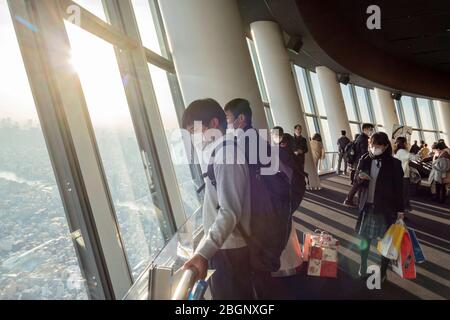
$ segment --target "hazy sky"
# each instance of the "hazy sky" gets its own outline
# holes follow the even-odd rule
[[[122,79],[117,65],[114,50],[112,45],[67,22],[66,27],[69,37],[72,50],[72,59],[71,63],[74,72],[78,73],[94,126],[131,126],[131,121],[123,85],[128,80]],[[0,42],[2,46],[0,53],[0,119],[10,117],[15,121],[22,122],[32,119],[37,119],[34,103],[18,45],[6,0],[0,0]],[[151,73],[165,129],[177,128],[178,124],[165,72],[152,66]],[[150,49],[160,53],[156,32],[152,23],[150,9],[147,0],[132,0],[144,44]],[[78,3],[101,18],[106,20],[101,0],[77,0]]]

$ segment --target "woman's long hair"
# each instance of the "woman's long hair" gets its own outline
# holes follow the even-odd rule
[[[399,150],[404,149],[406,150],[407,148],[407,139],[404,137],[398,137],[395,142],[394,149],[394,153],[396,154]]]
[[[313,136],[312,140],[313,140],[317,141],[322,142],[322,138],[320,134],[318,133],[317,133]]]

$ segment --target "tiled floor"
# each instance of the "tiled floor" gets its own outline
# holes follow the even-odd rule
[[[359,242],[353,231],[357,216],[357,209],[345,208],[342,204],[350,187],[348,178],[331,175],[323,180],[321,191],[307,192],[301,207],[294,217],[294,222],[298,232],[299,239],[303,239],[303,232],[312,231],[319,229],[329,232],[340,241],[339,258],[339,279],[326,279],[307,276],[305,270],[296,276],[282,279],[273,280],[271,294],[266,298],[287,299],[450,299],[450,205],[437,205],[428,200],[428,195],[415,195],[412,202],[413,210],[406,222],[407,226],[415,230],[427,259],[424,263],[416,265],[417,279],[413,280],[406,280],[389,271],[388,276],[388,281],[381,290],[371,290],[367,289],[366,283],[356,278],[359,267]],[[371,250],[370,264],[378,263],[379,257],[373,242]]]

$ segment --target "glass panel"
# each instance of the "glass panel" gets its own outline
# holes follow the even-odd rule
[[[340,84],[341,88],[347,113],[347,114],[349,121],[358,121],[355,111],[355,110],[352,98],[351,99],[350,87],[342,84]]]
[[[266,107],[264,108],[266,116],[268,123],[269,128],[273,128],[275,126],[272,114],[271,108],[270,107]]]
[[[420,142],[422,139],[420,136],[420,132],[416,130],[413,130],[413,132],[411,138],[412,144],[413,142],[413,141],[417,140],[419,143],[420,146]]]
[[[256,74],[258,86],[260,91],[263,102],[264,102],[268,103],[269,101],[264,83],[262,73],[260,67],[259,62],[256,51],[253,41],[248,38],[247,37],[247,42],[249,49],[254,69]]]
[[[66,22],[67,29],[72,50],[73,65],[80,78],[94,130],[112,198],[126,251],[134,277],[138,276],[154,256],[164,246],[164,240],[159,219],[165,215],[157,204],[163,202],[158,196],[159,190],[155,190],[154,183],[147,180],[142,160],[141,153],[135,133],[124,90],[121,76],[117,63],[113,46],[73,25]]]
[[[406,123],[408,126],[412,126],[414,128],[418,128],[418,124],[416,118],[414,109],[413,104],[412,97],[403,96],[402,100],[403,112],[405,117]]]
[[[424,136],[425,140],[425,141],[429,146],[431,149],[432,144],[436,142],[437,142],[438,138],[437,140],[436,133],[434,132],[427,132],[423,131]]]
[[[305,71],[304,69],[297,66],[295,66],[295,70],[297,75],[298,83],[298,85],[300,89],[300,94],[303,106],[306,113],[314,113],[312,106],[311,107],[308,91],[306,85]]]
[[[186,213],[190,217],[200,206],[200,200],[196,191],[198,188],[194,181],[189,164],[189,158],[186,152],[181,133],[175,107],[170,88],[170,85],[165,71],[153,65],[149,64],[149,66],[160,112],[164,126],[167,139],[173,163]]]
[[[318,131],[315,124],[314,118],[310,116],[308,116],[306,117],[308,128],[308,133],[309,131],[310,138],[316,133],[318,133]]]
[[[360,128],[361,126],[358,124],[351,123],[350,126],[352,132],[353,138],[357,135],[355,134],[357,134],[361,133]]]
[[[432,116],[432,111],[428,100],[420,98],[417,98],[418,108],[422,126],[422,129],[434,130],[435,129],[433,125]]]
[[[159,43],[158,36],[149,3],[149,0],[131,0],[140,34],[143,46],[160,55],[162,55],[161,48]]]
[[[355,86],[356,94],[358,101],[359,109],[361,116],[361,120],[366,123],[370,123],[372,122],[370,117],[369,108],[366,98],[365,90],[366,89],[361,87]]]
[[[74,0],[74,2],[78,4],[82,7],[98,17],[108,23],[105,12],[103,7],[102,0]]]
[[[323,98],[321,89],[317,74],[313,72],[310,72],[311,80],[315,98],[317,106],[317,112],[318,110],[320,116],[327,116],[323,100]]]
[[[88,299],[87,287],[79,266],[76,252],[70,235],[70,231],[41,128],[9,12],[6,0],[0,0],[0,42],[2,46],[0,53],[0,70],[8,76],[0,76],[0,300],[37,300]]]
[[[328,123],[328,120],[324,119],[321,119],[322,133],[322,138],[324,141],[324,146],[326,151],[329,152],[337,152],[337,141],[333,142]]]
[[[384,125],[384,124],[381,107],[379,104],[378,100],[375,93],[375,90],[370,90],[370,96],[374,111],[376,119],[375,120],[377,121],[375,121],[377,125]]]
[[[399,102],[396,99],[395,104],[396,110],[399,120],[399,121],[401,125],[405,125],[401,110]]]

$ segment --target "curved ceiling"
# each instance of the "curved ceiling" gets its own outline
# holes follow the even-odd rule
[[[312,69],[319,65],[326,65],[338,73],[350,73],[352,83],[370,87],[376,86],[413,95],[450,100],[450,1],[388,0],[285,0],[281,1],[271,0],[258,1],[248,0],[240,0],[241,13],[247,26],[253,21],[264,20],[277,21],[285,32],[292,36],[300,36],[304,45],[298,54],[292,55],[294,62],[302,66]],[[368,30],[366,23],[369,16],[366,11],[369,6],[375,4],[381,8],[381,30]]]

